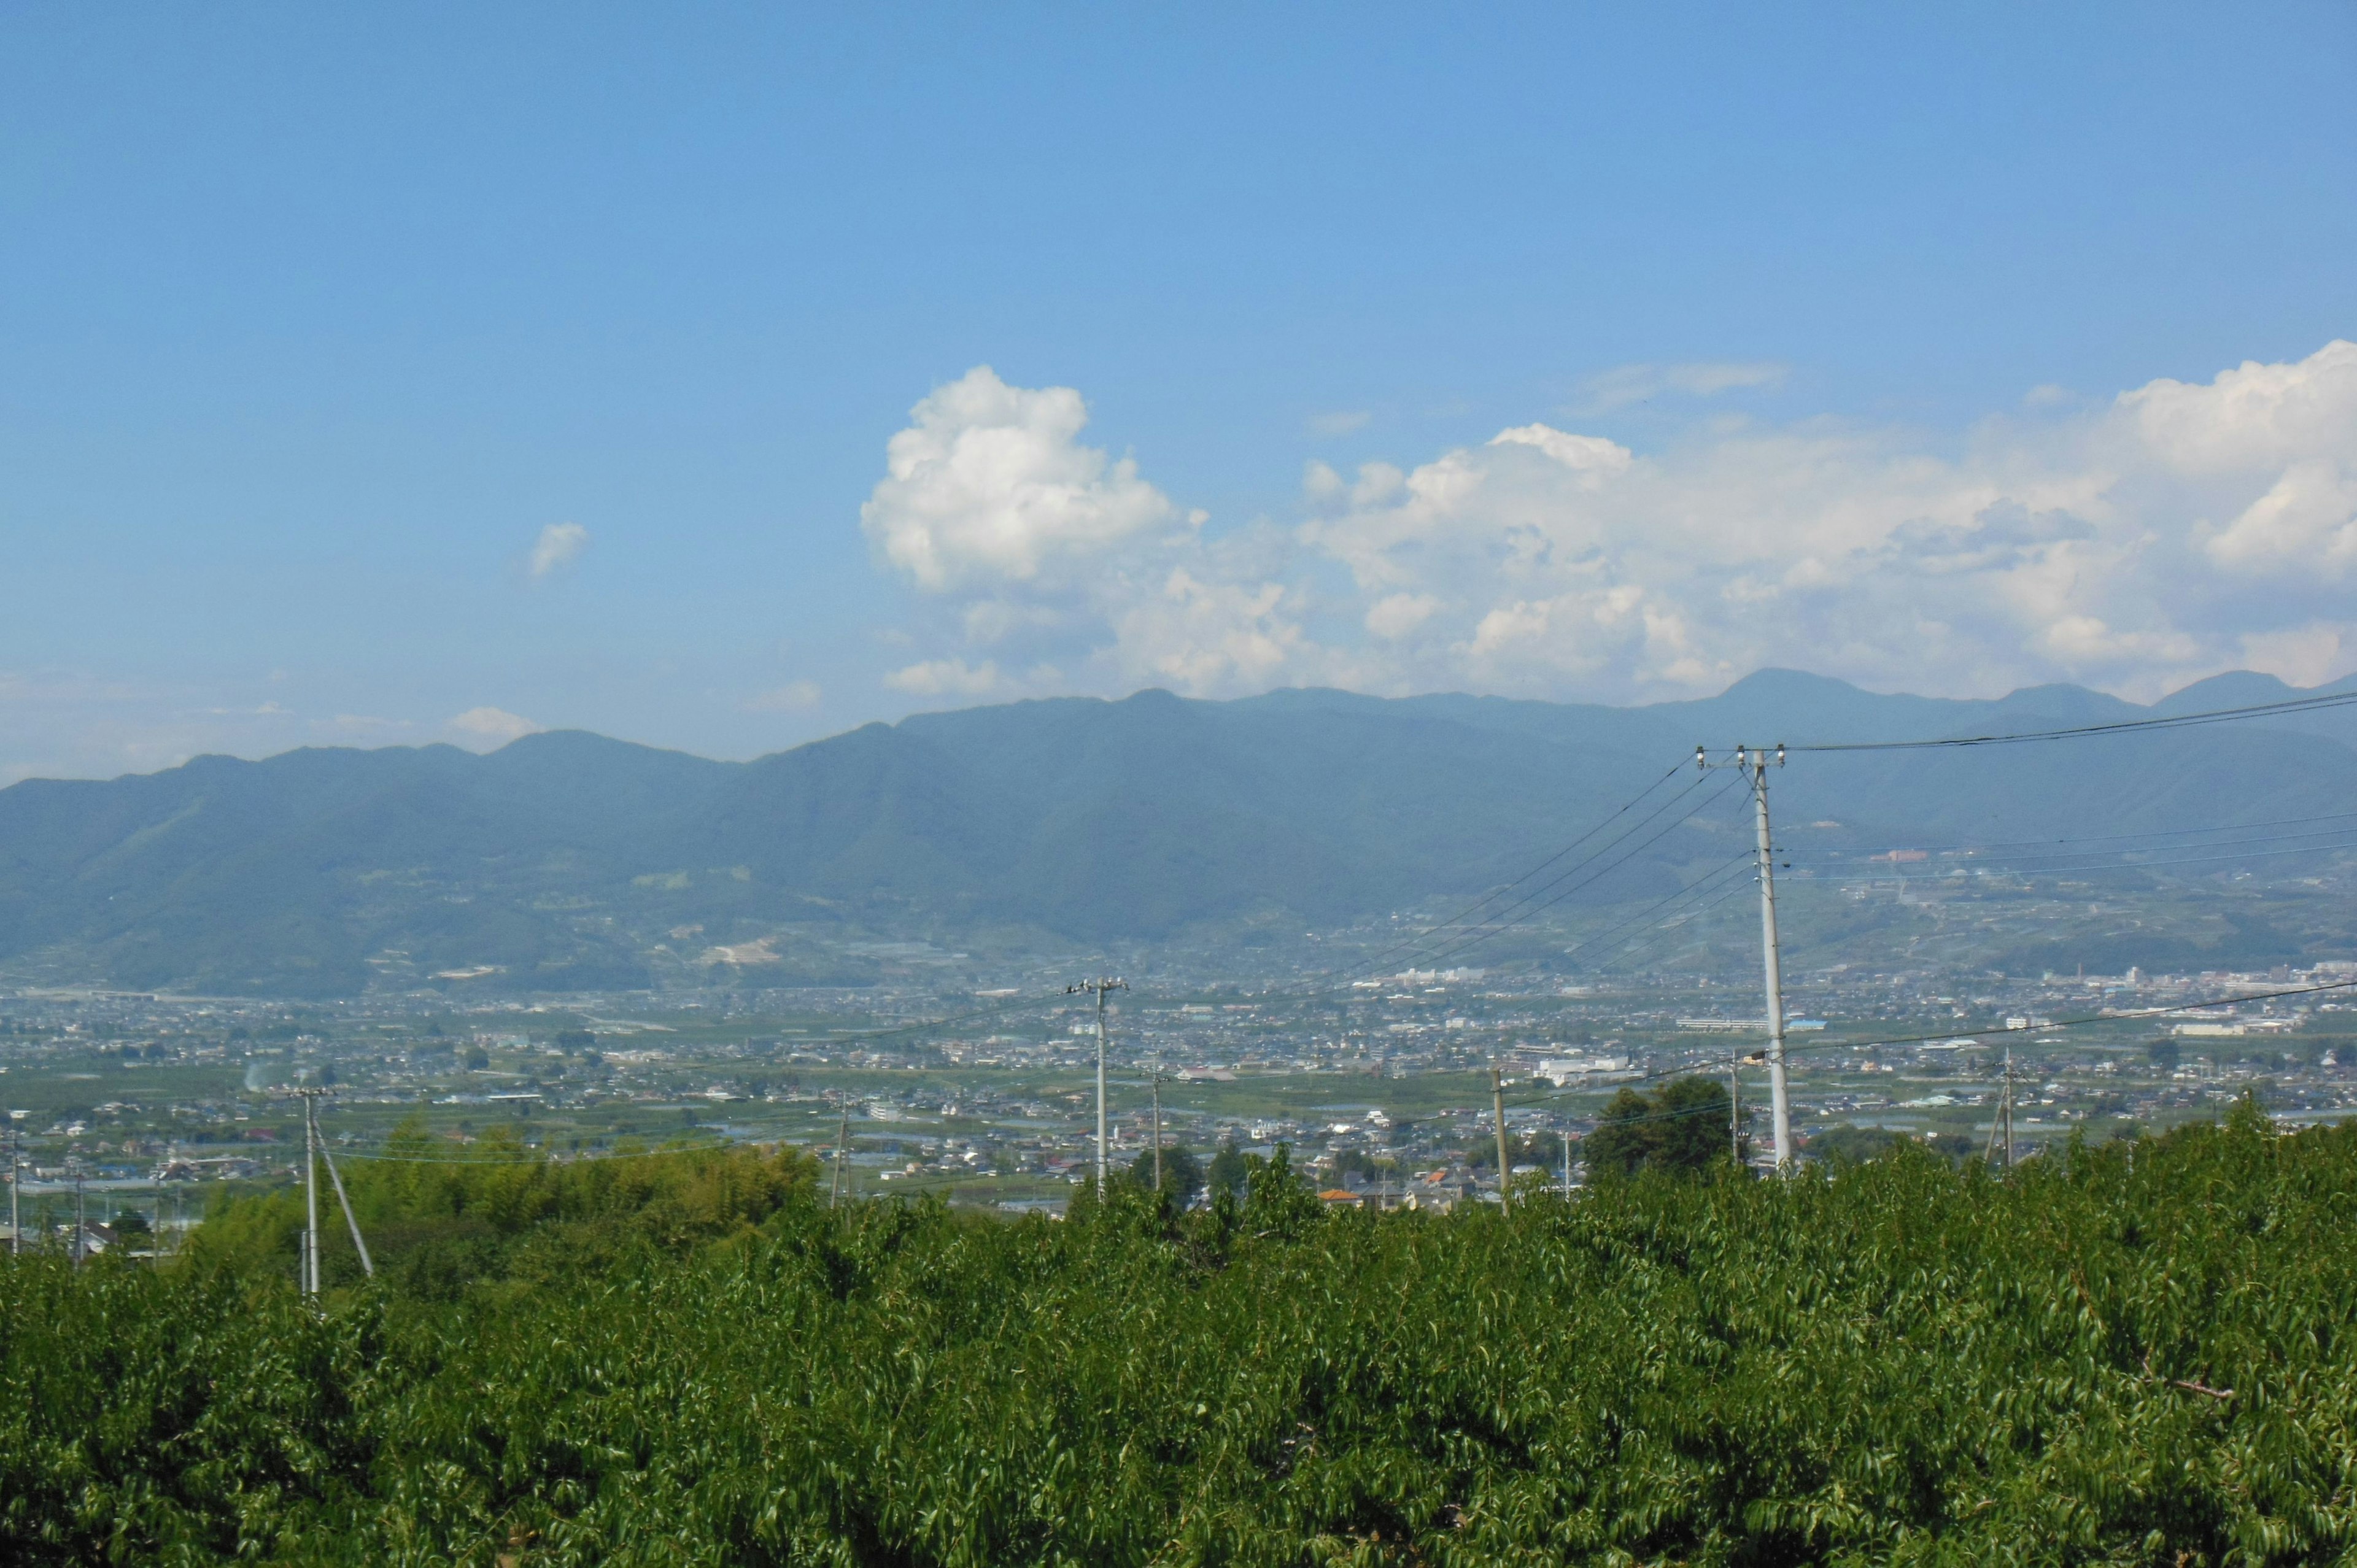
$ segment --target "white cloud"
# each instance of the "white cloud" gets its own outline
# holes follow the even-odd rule
[[[975,582],[1063,580],[1113,549],[1173,521],[1178,512],[1166,496],[1138,478],[1132,459],[1109,460],[1105,453],[1077,441],[1088,415],[1080,393],[1071,388],[1011,388],[985,365],[930,394],[912,409],[912,424],[890,438],[886,474],[861,510],[862,527],[887,561],[927,591],[941,592]]]
[[[2221,564],[2243,572],[2306,568],[2338,581],[2357,559],[2357,474],[2330,458],[2310,458],[2289,464],[2268,490],[2246,507],[2222,532],[2206,542],[2207,553]]]
[[[914,665],[890,678],[899,689],[931,695],[1051,689],[1048,676],[1002,677],[998,670],[1051,664],[1085,689],[1117,690],[1149,682],[1207,696],[1316,682],[1387,692],[1446,689],[1620,701],[1696,694],[1768,664],[1800,666],[1882,688],[1961,695],[2065,679],[2144,697],[2222,669],[2255,666],[2309,683],[2344,671],[2357,632],[2345,585],[2357,565],[2357,345],[2337,342],[2298,362],[2236,367],[2202,384],[2160,380],[2116,396],[1991,419],[1951,442],[1821,419],[1784,426],[1704,422],[1652,451],[1536,422],[1407,466],[1369,462],[1349,478],[1318,462],[1305,468],[1299,525],[1259,524],[1222,535],[1146,524],[1092,532],[1084,566],[1051,579],[1025,551],[963,550],[931,581],[942,591],[932,639],[963,654]],[[1760,383],[1770,367],[1675,367],[1687,388]],[[1123,471],[1167,524],[1176,510],[1131,470]],[[958,521],[936,534],[963,538],[980,525]],[[1079,429],[1076,395],[1058,430]]]
[[[1523,446],[1537,449],[1567,468],[1585,477],[1591,489],[1626,471],[1633,459],[1630,450],[1604,438],[1573,435],[1539,424],[1503,430],[1488,443],[1491,446]]]
[[[527,575],[536,582],[576,564],[589,543],[588,531],[577,522],[551,523],[543,528],[530,553]]]
[[[1368,608],[1363,618],[1367,629],[1377,638],[1393,640],[1405,637],[1421,626],[1440,607],[1440,602],[1433,596],[1423,594],[1397,593],[1378,600]]]
[[[885,674],[882,681],[889,688],[920,696],[977,696],[988,694],[1002,684],[997,666],[989,660],[970,667],[963,658],[949,658],[917,663]]]
[[[823,694],[820,684],[811,680],[796,680],[786,684],[757,694],[746,700],[743,705],[749,711],[762,713],[795,713],[811,711],[822,704]]]
[[[447,728],[471,741],[495,747],[540,730],[540,725],[520,715],[490,706],[479,706],[465,711],[449,720]]]
[[[1583,415],[1605,413],[1671,393],[1706,398],[1727,391],[1778,385],[1787,377],[1787,367],[1770,362],[1715,361],[1669,364],[1637,363],[1620,366],[1589,378],[1582,386],[1582,394],[1574,410]]]
[[[1286,590],[1277,583],[1233,583],[1201,580],[1183,567],[1171,571],[1157,591],[1141,597],[1123,613],[1115,627],[1118,652],[1125,669],[1189,693],[1213,693],[1262,689],[1282,682],[1305,644],[1300,626],[1280,612]]]

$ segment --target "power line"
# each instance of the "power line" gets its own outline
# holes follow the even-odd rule
[[[1916,843],[1892,844],[1889,849],[1920,850],[1927,854],[1971,851],[1989,851],[2013,849],[2032,850],[2048,845],[2113,842],[2152,837],[2189,836],[2212,832],[2302,825],[2312,822],[2341,821],[2357,818],[2357,811],[2201,827],[2098,835],[2079,835],[2025,841],[2001,841],[1930,845]]]
[[[2248,850],[2224,854],[2190,856],[2157,861],[2124,861],[2078,865],[2048,866],[2007,873],[2022,877],[2078,875],[2110,871],[2158,869],[2177,865],[2200,865],[2277,857],[2287,854],[2316,854],[2357,849],[2357,839],[2341,843],[2314,843],[2276,850]],[[1855,886],[1904,882],[1932,884],[1956,879],[1954,870],[1912,874],[1896,872],[1850,876],[1826,876],[1803,866],[1808,882],[1823,886]],[[2281,842],[2275,840],[2258,840],[2252,843]],[[2186,848],[2206,846],[2182,845]]]
[[[1437,935],[1444,944],[1453,940],[1467,918],[1524,884],[1616,823],[1678,773],[1683,763],[1664,773],[1595,826],[1508,884],[1482,897],[1449,917],[1366,957],[1294,983],[1314,987],[1307,992],[1277,991],[1268,993],[1281,1000],[1310,1000],[1347,989],[1357,981],[1372,977],[1392,961],[1437,961],[1437,955],[1418,950]],[[1697,784],[1692,784],[1663,804],[1524,897],[1505,908],[1507,917],[1613,849],[1692,792]],[[1340,976],[1350,976],[1340,984],[1316,989],[1320,983]],[[1498,917],[1481,922],[1485,928],[1501,924]]]
[[[1747,884],[1738,882],[1724,888],[1717,896],[1696,907],[1681,912],[1652,929],[1637,933],[1624,940],[1614,952],[1596,961],[1595,972],[1599,973],[1611,966],[1623,963],[1648,945],[1662,940],[1672,933],[1693,926],[1721,905],[1748,891]]]
[[[1684,762],[1679,763],[1655,779],[1605,819],[1512,880],[1471,903],[1453,916],[1357,962],[1315,978],[1324,979],[1337,973],[1379,965],[1405,948],[1414,948],[1437,932],[1455,929],[1469,916],[1549,867],[1616,822],[1678,773]]]
[[[1455,946],[1445,948],[1427,956],[1426,961],[1434,964],[1457,956],[1465,950],[1545,911],[1629,863],[1635,855],[1702,813],[1729,792],[1734,784],[1731,779],[1682,817],[1674,820],[1651,835],[1628,849],[1627,853],[1596,869],[1593,874],[1566,886],[1554,896],[1525,908],[1520,905],[1499,921],[1459,940]],[[1586,865],[1568,871],[1538,891],[1544,893],[1556,887]],[[1616,848],[1628,843],[1627,835],[1611,846]],[[1672,806],[1694,787],[1671,801]]]
[[[1565,950],[1566,960],[1613,938],[1620,932],[1646,920],[1674,903],[1691,897],[1726,874],[1751,862],[1755,857],[1752,850],[1744,850],[1681,889],[1642,910]],[[1693,909],[1682,911],[1670,921],[1664,921],[1659,929],[1670,929],[1673,924],[1687,924],[1702,911],[1713,907],[1727,894]],[[1641,931],[1627,940],[1641,943],[1653,935],[1652,931]],[[1739,884],[1728,891],[1741,891]]]
[[[2299,996],[2333,993],[2357,988],[2356,979],[2168,1005],[2095,1014],[2049,1021],[2037,1026],[2040,1030],[2059,1030],[2221,1008]],[[1942,1043],[1980,1034],[2018,1035],[2028,1030],[1968,1026],[1938,1033],[1907,1036],[1875,1036],[1788,1044],[1787,1054],[1847,1048],[1865,1049],[1914,1044]],[[1616,1088],[1678,1076],[1694,1076],[1697,1064],[1688,1063],[1617,1079]],[[1560,1090],[1533,1094],[1514,1103],[1536,1104],[1575,1094],[1601,1094],[1602,1089]],[[1756,1053],[1740,1058],[1746,1060],[1761,1059]]]
[[[2357,703],[2357,691],[2183,714],[2024,732],[2007,732],[1917,741],[1830,743],[1791,746],[1792,752],[1824,753],[1947,749],[2023,743],[2186,727],[2265,716],[2322,711]]]

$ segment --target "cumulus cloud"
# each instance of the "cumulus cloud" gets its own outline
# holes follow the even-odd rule
[[[533,581],[544,579],[576,564],[589,543],[589,532],[577,522],[550,523],[542,529],[529,556],[528,575]]]
[[[1638,363],[1620,366],[1589,378],[1583,383],[1576,412],[1587,414],[1605,413],[1671,393],[1706,398],[1728,391],[1781,384],[1787,373],[1786,366],[1770,362],[1714,361],[1674,364]]]
[[[929,592],[942,592],[974,582],[1058,580],[1082,570],[1109,551],[1170,523],[1178,516],[1168,498],[1137,476],[1135,463],[1079,442],[1088,413],[1079,392],[1064,386],[1033,390],[1011,387],[985,365],[925,397],[911,412],[912,424],[890,438],[886,474],[861,510],[862,527],[886,561]]]
[[[823,694],[820,684],[811,680],[797,680],[781,686],[758,693],[745,701],[744,706],[749,711],[762,713],[795,713],[811,711],[822,704]]]
[[[985,410],[1060,410],[1007,419],[1049,434],[991,472],[1076,472],[1075,494],[1152,499],[1030,508],[1013,483],[927,488],[921,537],[899,563],[942,608],[934,639],[957,651],[894,674],[896,688],[925,695],[1039,693],[1047,678],[1000,670],[1050,662],[1083,688],[1115,690],[1150,682],[1208,696],[1315,682],[1386,692],[1449,689],[1623,701],[1701,693],[1768,663],[1803,667],[1878,687],[1963,695],[2064,679],[2142,696],[2239,664],[2309,683],[2345,672],[2357,647],[2347,582],[2357,566],[2357,344],[2336,342],[2296,362],[2241,365],[2205,381],[2157,381],[2110,398],[1996,417],[1950,441],[1820,419],[1787,426],[1701,424],[1650,451],[1549,423],[1527,423],[1409,465],[1307,466],[1298,521],[1206,534],[1133,470],[1077,446],[1078,395],[1010,389],[981,371],[960,382]],[[1764,382],[1772,366],[1663,369],[1661,384],[1695,391]],[[894,464],[867,520],[891,558],[901,482],[919,483],[896,437]],[[1036,540],[1077,538],[1074,570],[1050,577]],[[926,451],[952,451],[964,437],[927,410],[918,412]]]
[[[996,692],[1003,683],[996,665],[989,660],[970,667],[963,658],[949,658],[916,663],[887,673],[883,678],[887,687],[914,695],[930,697],[945,695],[981,696]]]
[[[469,741],[494,747],[507,744],[523,736],[538,732],[542,726],[524,717],[495,707],[479,706],[463,712],[447,722],[447,728]]]

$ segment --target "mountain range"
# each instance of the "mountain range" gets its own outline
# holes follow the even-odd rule
[[[256,762],[209,755],[164,772],[103,780],[27,780],[0,791],[0,965],[18,980],[314,997],[466,978],[503,989],[614,989],[713,971],[817,975],[802,955],[811,933],[834,933],[833,951],[900,940],[1064,947],[1240,929],[1256,921],[1337,924],[1509,880],[1658,784],[1639,814],[1687,786],[1695,745],[1889,742],[2107,723],[2286,700],[2305,694],[2267,675],[2221,674],[2147,707],[2072,685],[2047,685],[1982,702],[1878,693],[1794,671],[1763,671],[1710,699],[1622,708],[1453,695],[1385,699],[1314,689],[1211,703],[1147,690],[1125,700],[1049,699],[878,723],[748,762],[719,762],[574,731],[532,734],[486,756],[446,746],[297,750]],[[1781,820],[1859,852],[1925,840],[2078,839],[2324,816],[2344,810],[2357,769],[2357,709],[2341,708],[2210,726],[1948,751],[1794,752],[1770,785]],[[1740,849],[1750,825],[1714,779],[1684,798],[1710,810],[1653,839],[1577,897],[1610,902],[1668,890],[1694,865]]]

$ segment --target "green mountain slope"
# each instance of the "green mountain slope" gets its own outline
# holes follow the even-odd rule
[[[1678,768],[1695,745],[1926,738],[2190,712],[2292,694],[2269,676],[2222,675],[2147,709],[2071,686],[2035,688],[1990,703],[1883,695],[1792,671],[1761,671],[1714,699],[1625,709],[1443,695],[1392,700],[1312,690],[1213,703],[1149,691],[1121,702],[1065,699],[926,715],[864,728],[745,764],[716,762],[578,733],[536,734],[483,757],[452,748],[306,749],[255,763],[210,756],[162,773],[102,781],[28,781],[0,791],[0,961],[21,974],[138,986],[326,995],[477,971],[501,985],[559,989],[633,986],[719,942],[748,942],[792,923],[956,940],[992,929],[1081,942],[1156,937],[1261,914],[1335,922],[1508,880]],[[2357,715],[2342,710],[2262,723],[1957,752],[1798,753],[1773,782],[1786,822],[1836,822],[1848,845],[2148,832],[2323,814],[2341,809],[2357,752]],[[1712,778],[1656,824],[1670,830],[1576,897],[1608,901],[1674,887],[1678,867],[1723,858],[1745,841],[1731,779]],[[1704,823],[1670,826],[1687,807],[1706,801]]]

